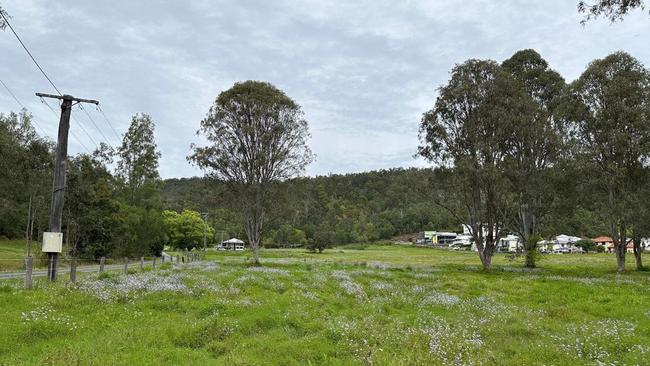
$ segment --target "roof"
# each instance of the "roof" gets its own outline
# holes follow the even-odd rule
[[[593,239],[592,240],[592,241],[597,242],[611,242],[614,240],[611,237],[607,236],[599,236]]]
[[[582,239],[579,237],[567,235],[561,234],[563,235],[557,235],[555,239],[556,242],[559,243],[573,243],[578,241]]]
[[[232,239],[227,240],[221,243],[234,244],[243,244],[245,243],[241,240],[234,238],[230,238]]]

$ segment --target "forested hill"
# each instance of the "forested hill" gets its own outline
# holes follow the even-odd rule
[[[294,242],[302,235],[293,231],[302,231],[307,239],[317,238],[330,244],[369,241],[389,238],[395,235],[415,232],[426,229],[449,230],[459,230],[461,225],[442,209],[434,204],[432,194],[437,172],[431,169],[393,169],[341,175],[334,175],[293,179],[280,184],[276,189],[274,203],[268,216],[266,244],[288,240],[284,235],[295,233]],[[228,235],[244,236],[239,219],[236,214],[236,203],[224,185],[205,178],[165,179],[162,195],[165,208],[175,210],[189,209],[209,213],[217,234],[226,229]]]
[[[341,175],[334,175],[293,179],[282,183],[276,190],[274,201],[265,226],[265,246],[287,242],[313,239],[330,244],[371,241],[424,230],[442,230],[459,231],[462,225],[444,209],[435,204],[434,195],[440,193],[441,172],[431,169],[399,169],[393,169]],[[235,201],[224,185],[209,179],[197,177],[165,180],[162,192],[164,208],[178,211],[189,209],[210,214],[210,222],[219,238],[223,229],[225,236],[245,237]],[[555,220],[547,223],[547,236],[562,233],[584,236],[595,236],[603,232],[602,222],[594,212],[578,207],[570,211],[564,210],[554,213]]]

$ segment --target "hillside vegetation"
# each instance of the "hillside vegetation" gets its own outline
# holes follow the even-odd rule
[[[269,215],[269,221],[265,228],[268,236],[264,243],[268,247],[286,244],[300,244],[290,241],[294,229],[303,233],[293,237],[323,241],[330,245],[354,242],[367,242],[390,238],[403,234],[412,234],[424,230],[459,231],[463,223],[434,201],[444,187],[440,182],[445,178],[443,171],[431,169],[398,169],[393,169],[350,174],[321,176],[292,179],[278,184],[274,187],[276,199]],[[206,178],[165,179],[162,191],[163,207],[174,210],[192,209],[201,212],[209,212],[211,225],[215,228],[218,240],[223,229],[225,237],[235,236],[245,238],[241,217],[237,213],[237,203],[225,184]],[[559,207],[548,220],[548,226],[545,231],[546,236],[567,233],[580,236],[593,237],[607,232],[602,219],[594,212],[577,205],[572,207]]]

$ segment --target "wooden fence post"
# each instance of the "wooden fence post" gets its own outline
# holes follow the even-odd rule
[[[176,262],[179,263],[180,263],[180,255],[177,255],[176,258]]]
[[[76,274],[77,264],[77,260],[76,256],[73,256],[71,260],[70,269],[70,279],[71,283],[76,283]]]
[[[140,269],[143,270],[144,268],[144,257],[140,257]]]
[[[101,274],[104,270],[105,261],[105,257],[103,255],[100,259],[100,264],[99,271]]]
[[[25,264],[26,268],[25,279],[25,284],[24,282],[25,289],[31,289],[33,284],[32,279],[33,261],[33,257],[31,256],[27,256]]]
[[[152,265],[154,270],[156,267],[156,263],[157,257],[153,257],[153,263]]]
[[[124,259],[124,274],[128,274],[128,259],[126,256]]]
[[[161,259],[161,264],[164,264],[165,262],[165,256],[166,255],[162,254]]]

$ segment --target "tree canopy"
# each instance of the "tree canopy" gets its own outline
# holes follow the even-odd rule
[[[636,9],[645,9],[645,5],[643,0],[595,0],[595,2],[581,0],[578,3],[578,11],[584,15],[583,24],[597,17],[603,16],[612,22],[620,21],[621,20],[632,11]]]
[[[425,112],[421,121],[419,154],[431,161],[454,168],[451,176],[454,180],[452,195],[441,198],[436,202],[451,211],[469,227],[484,267],[489,269],[496,244],[504,231],[506,196],[506,182],[504,178],[505,161],[516,140],[515,131],[530,122],[535,112],[535,105],[518,83],[494,61],[472,59],[453,67],[449,83],[439,89],[439,95],[432,110]]]
[[[271,203],[268,199],[271,183],[281,181],[300,174],[312,160],[312,154],[306,143],[309,136],[308,124],[299,105],[280,90],[267,82],[248,81],[237,83],[231,88],[220,93],[205,119],[202,120],[198,134],[203,135],[208,141],[210,145],[203,147],[192,145],[193,153],[188,159],[206,171],[211,177],[229,182],[238,193],[238,197],[244,217],[247,235],[254,252],[254,260],[258,262],[258,249],[267,205]]]
[[[625,256],[630,213],[631,202],[639,198],[636,193],[640,187],[649,184],[644,173],[650,158],[650,90],[650,73],[640,62],[624,52],[618,52],[601,59],[593,61],[581,76],[570,85],[567,101],[566,115],[572,125],[572,133],[578,144],[578,152],[591,170],[597,174],[589,181],[601,194],[597,195],[605,211],[610,235],[613,239],[617,253],[618,271],[625,270]]]

